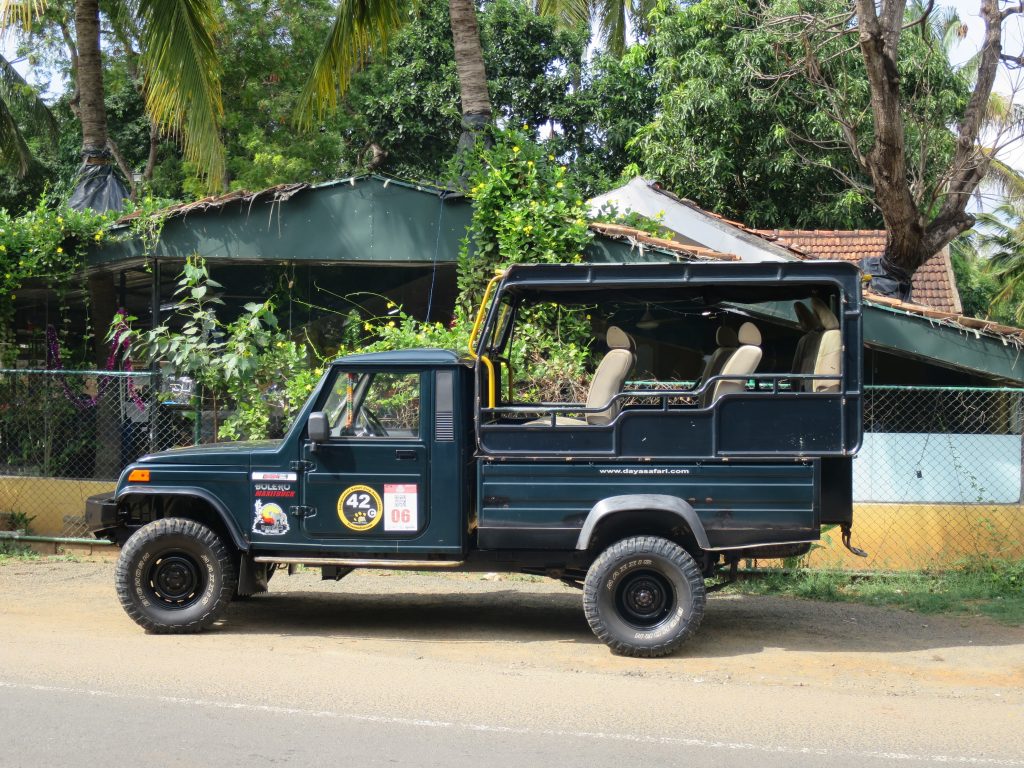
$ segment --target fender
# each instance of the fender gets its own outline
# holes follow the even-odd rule
[[[244,552],[249,550],[249,543],[242,535],[238,529],[236,523],[220,500],[207,490],[197,487],[179,486],[159,487],[133,485],[124,487],[116,494],[116,500],[119,501],[126,496],[133,495],[186,496],[199,498],[208,503],[218,514],[231,536],[233,542],[240,551]]]
[[[711,549],[706,532],[696,512],[690,504],[675,496],[654,494],[629,494],[605,498],[595,504],[588,514],[581,529],[576,546],[577,551],[587,549],[596,526],[604,518],[615,513],[629,511],[661,511],[677,516],[681,522],[685,523],[693,534],[700,548],[706,550]]]

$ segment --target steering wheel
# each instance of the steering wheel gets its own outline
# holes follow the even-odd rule
[[[341,433],[343,436],[376,437],[388,437],[389,434],[382,423],[370,409],[365,406],[361,408],[356,416],[353,426],[347,429],[343,429]]]

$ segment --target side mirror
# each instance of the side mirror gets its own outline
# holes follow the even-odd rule
[[[315,444],[328,442],[330,435],[329,423],[325,412],[317,411],[311,413],[308,418],[307,426],[308,434],[310,441]]]

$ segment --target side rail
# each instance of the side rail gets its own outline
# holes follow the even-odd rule
[[[711,458],[733,456],[769,457],[790,456],[797,458],[850,455],[858,448],[859,436],[848,434],[845,411],[860,404],[860,392],[813,391],[813,381],[835,381],[835,375],[785,374],[715,376],[696,389],[634,389],[617,393],[608,402],[595,406],[567,403],[542,403],[482,408],[479,426],[479,449],[483,455],[549,456],[554,455],[648,458]],[[720,382],[736,389],[718,393],[710,403],[702,403]]]

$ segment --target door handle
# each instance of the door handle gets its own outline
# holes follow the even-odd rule
[[[395,454],[396,459],[403,460],[416,460],[417,457],[415,449],[396,449]]]

